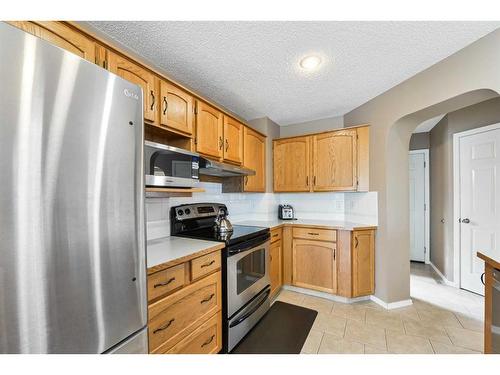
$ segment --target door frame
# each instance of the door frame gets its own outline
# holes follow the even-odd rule
[[[426,208],[424,213],[425,217],[424,219],[425,223],[424,228],[425,236],[424,241],[425,245],[425,249],[424,260],[425,264],[430,264],[430,208],[430,176],[429,169],[430,171],[429,156],[429,149],[418,149],[416,150],[410,150],[408,154],[423,154],[424,156],[425,167],[424,168],[424,203]]]
[[[454,268],[452,285],[458,288],[461,288],[461,259],[460,236],[460,226],[458,221],[460,217],[460,169],[459,146],[460,138],[494,130],[500,129],[500,123],[496,123],[490,125],[484,126],[469,130],[460,132],[453,134],[453,215],[453,262]]]

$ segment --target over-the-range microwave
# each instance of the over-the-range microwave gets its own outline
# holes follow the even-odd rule
[[[200,158],[198,154],[175,147],[148,141],[145,141],[144,146],[145,180],[146,186],[155,187],[191,187],[199,184],[199,164]]]

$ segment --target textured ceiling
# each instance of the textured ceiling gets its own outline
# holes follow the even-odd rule
[[[267,116],[282,125],[342,115],[471,43],[500,26],[498,22],[236,22],[200,22],[116,21],[88,23],[131,49],[167,72],[169,76],[229,109],[247,120]],[[310,52],[322,56],[323,63],[317,72],[306,74],[298,68],[298,61]]]

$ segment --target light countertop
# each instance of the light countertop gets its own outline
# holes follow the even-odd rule
[[[193,258],[224,248],[225,244],[220,242],[201,240],[170,236],[147,241],[147,264],[148,274],[185,262]]]
[[[283,220],[277,219],[263,220],[246,220],[233,222],[233,224],[238,225],[259,226],[272,228],[285,225],[296,226],[307,226],[320,227],[329,229],[352,230],[372,229],[376,229],[377,226],[344,221],[332,220],[310,219]]]

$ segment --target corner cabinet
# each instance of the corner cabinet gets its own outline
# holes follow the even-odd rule
[[[265,142],[266,137],[258,133],[247,127],[244,127],[244,150],[243,163],[245,167],[255,170],[256,174],[253,176],[245,176],[243,190],[246,192],[265,192],[266,186],[265,168],[266,152]]]
[[[285,226],[280,242],[283,244],[281,253],[282,265],[281,275],[283,284],[290,284],[294,286],[328,293],[348,298],[353,298],[374,294],[375,288],[375,228],[348,230],[319,228],[311,226],[303,227],[295,225]]]
[[[223,113],[208,104],[201,101],[197,101],[196,106],[196,151],[206,156],[220,160],[223,155]]]
[[[274,179],[274,192],[312,192],[335,191],[368,191],[369,167],[369,126],[361,126],[353,128],[345,129],[299,137],[294,137],[274,140],[273,145]]]
[[[156,111],[159,99],[155,83],[155,75],[148,70],[121,56],[110,51],[109,50],[107,55],[108,61],[108,67],[110,71],[127,80],[140,86],[143,91],[144,115],[144,119],[151,122],[155,122],[156,118]]]

